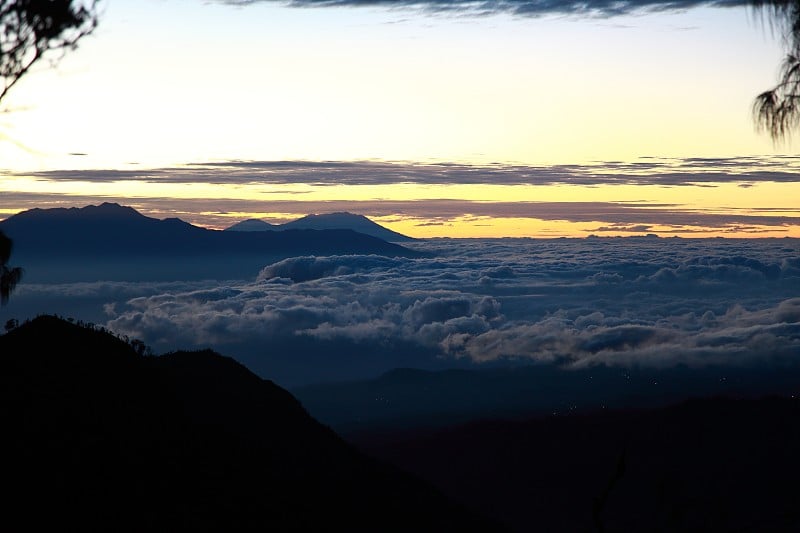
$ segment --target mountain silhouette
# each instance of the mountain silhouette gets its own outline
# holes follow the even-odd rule
[[[160,220],[142,215],[132,208],[109,203],[78,208],[34,209],[17,214],[0,222],[0,228],[15,242],[15,260],[25,267],[27,282],[95,281],[100,280],[154,280],[231,279],[255,278],[261,268],[276,261],[292,256],[367,254],[390,256],[416,257],[421,254],[405,247],[354,231],[342,229],[320,230],[301,229],[276,232],[244,232],[211,230],[195,226],[176,218]]]
[[[406,242],[415,240],[410,237],[388,229],[372,221],[365,216],[346,212],[336,212],[324,214],[311,214],[293,221],[278,225],[273,225],[257,219],[249,219],[230,226],[226,231],[262,231],[304,229],[324,230],[337,229],[348,229],[384,240],[388,242]]]
[[[264,231],[277,230],[281,228],[281,226],[268,223],[259,219],[248,219],[237,223],[225,229],[224,231]]]
[[[298,387],[291,390],[315,417],[344,435],[365,430],[432,427],[439,427],[483,419],[502,418],[525,418],[555,414],[591,413],[609,408],[636,408],[665,406],[694,397],[733,395],[740,397],[758,397],[769,394],[794,394],[800,382],[800,366],[731,367],[710,365],[702,368],[679,366],[660,369],[647,367],[625,368],[599,366],[590,368],[565,370],[556,365],[539,364],[494,368],[431,370],[406,368],[394,369],[374,379],[323,383]]]
[[[297,400],[270,381],[262,380],[233,360],[210,351],[172,353],[157,357],[139,355],[132,345],[104,331],[43,315],[0,337],[0,420],[3,430],[0,448],[5,495],[2,502],[4,523],[20,530],[58,529],[92,531],[192,530],[203,531],[269,530],[292,531],[489,531],[501,528],[449,502],[431,486],[395,468],[365,456],[309,416]]]

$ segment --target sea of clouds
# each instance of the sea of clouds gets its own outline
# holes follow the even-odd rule
[[[790,365],[800,360],[800,241],[793,239],[764,239],[591,238],[585,239],[437,239],[415,242],[411,246],[431,253],[433,257],[417,259],[370,256],[296,257],[265,266],[254,281],[171,283],[90,283],[20,288],[20,299],[84,301],[103,307],[104,325],[115,332],[142,339],[157,351],[210,347],[238,359],[263,376],[288,385],[331,379],[353,379],[374,375],[397,366],[441,367],[549,362],[567,366],[605,365]]]

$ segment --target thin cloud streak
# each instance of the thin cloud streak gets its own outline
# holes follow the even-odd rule
[[[800,183],[800,157],[737,157],[733,158],[691,158],[679,159],[645,158],[632,162],[600,162],[588,165],[519,165],[503,164],[473,165],[461,163],[431,163],[367,161],[230,161],[191,163],[182,166],[147,169],[119,169],[55,170],[28,172],[7,172],[6,175],[60,181],[82,181],[96,183],[131,181],[151,183],[201,183],[231,185],[279,185],[296,184],[319,185],[387,185],[405,183],[432,185],[571,185],[585,186],[620,185],[686,186],[735,182],[748,184],[765,182]]]
[[[221,0],[221,3],[237,6],[243,6],[261,3],[272,3],[290,7],[322,8],[341,7],[377,7],[395,9],[410,9],[436,13],[480,16],[500,14],[507,14],[515,16],[534,17],[550,15],[568,15],[601,18],[649,12],[682,11],[698,7],[736,7],[751,4],[738,0],[591,0],[584,1],[544,0],[306,0]]]

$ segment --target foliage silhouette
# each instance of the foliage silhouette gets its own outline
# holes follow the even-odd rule
[[[8,266],[13,245],[12,239],[8,238],[0,229],[0,306],[5,305],[10,297],[10,294],[22,279],[23,271],[20,267],[12,267]]]
[[[4,98],[12,87],[40,60],[47,57],[55,62],[63,53],[76,47],[79,40],[93,31],[98,23],[97,0],[86,2],[71,0],[0,0],[0,80],[0,102]]]
[[[772,88],[758,95],[754,101],[753,112],[757,127],[766,132],[776,141],[786,138],[800,123],[800,3],[796,0],[753,0],[756,11],[767,19],[772,31],[778,33],[782,39],[786,50],[786,55],[781,66],[777,84]]]

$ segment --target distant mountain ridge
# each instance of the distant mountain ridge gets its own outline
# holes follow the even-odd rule
[[[280,228],[280,225],[274,225],[259,219],[247,219],[224,229],[224,231],[265,231],[276,230]]]
[[[379,238],[389,242],[405,242],[412,241],[412,238],[386,228],[374,222],[365,216],[346,212],[336,212],[323,214],[311,214],[296,220],[282,224],[271,224],[259,219],[249,219],[230,226],[224,231],[280,231],[292,229],[313,229],[317,230],[336,229],[348,229]]]
[[[555,365],[543,364],[501,368],[455,369],[434,371],[408,368],[395,369],[373,379],[358,381],[325,383],[293,388],[293,392],[317,419],[344,435],[375,428],[434,427],[491,418],[512,418],[561,414],[592,413],[612,408],[658,407],[693,397],[732,395],[751,397],[779,393],[787,395],[796,394],[800,383],[800,365],[758,368],[744,367],[737,368],[713,366],[698,368],[681,366],[666,369],[598,367],[564,370]]]
[[[368,458],[310,417],[296,399],[272,382],[259,378],[237,362],[210,351],[172,353],[157,357],[139,356],[129,343],[108,333],[44,315],[0,336],[0,419],[5,435],[0,441],[0,466],[8,489],[3,502],[4,524],[17,524],[26,531],[55,529],[98,531],[190,530],[195,531],[491,531],[502,529],[449,502],[431,486],[381,462]]]
[[[163,280],[180,279],[232,279],[255,278],[260,269],[276,261],[294,256],[372,254],[394,257],[416,257],[422,254],[394,243],[348,229],[289,229],[278,232],[245,232],[212,230],[195,226],[177,218],[157,219],[145,216],[132,208],[113,203],[77,208],[33,209],[12,216],[0,222],[0,229],[14,241],[14,261],[25,268],[27,281]]]

